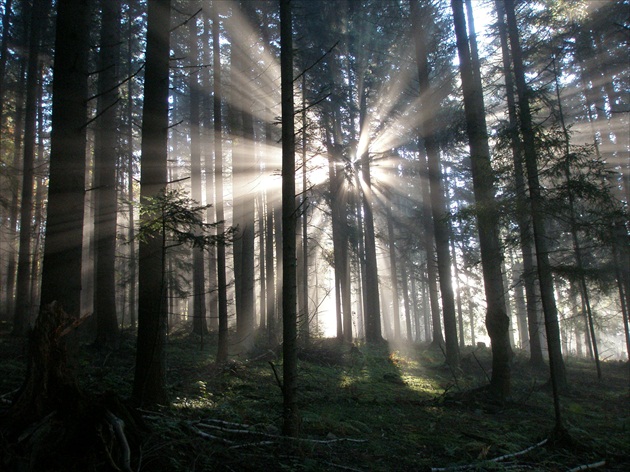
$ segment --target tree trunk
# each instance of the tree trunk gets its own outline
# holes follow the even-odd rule
[[[426,271],[429,299],[430,312],[432,324],[431,337],[427,336],[427,341],[431,341],[432,345],[437,346],[444,346],[444,336],[442,332],[442,326],[440,310],[438,286],[438,273],[436,261],[435,247],[434,224],[430,202],[430,186],[426,184],[422,186],[422,200],[423,204],[422,217],[422,222],[424,233],[424,246],[426,261]],[[425,182],[428,183],[429,179],[428,175],[427,156],[423,149],[419,149],[419,156],[420,174],[425,177]],[[429,328],[429,324],[425,324],[425,330]]]
[[[433,118],[436,108],[438,104],[434,97],[435,93],[431,87],[429,79],[429,62],[428,57],[426,28],[420,24],[420,11],[416,1],[412,0],[411,4],[412,12],[412,28],[415,33],[416,58],[419,83],[419,92],[424,118],[419,130],[426,152],[428,164],[428,175],[437,259],[444,324],[446,353],[446,361],[450,366],[455,367],[459,365],[459,350],[457,336],[457,328],[454,297],[452,283],[450,250],[449,243],[449,226],[440,165],[439,146],[436,136],[435,124]]]
[[[201,205],[202,197],[200,130],[200,107],[201,97],[198,67],[199,55],[196,18],[192,18],[189,22],[189,51],[191,69],[188,76],[188,87],[190,102],[189,118],[190,126],[191,178],[191,198]],[[203,248],[192,247],[193,265],[192,287],[193,295],[193,324],[192,329],[193,333],[201,336],[203,347],[203,335],[208,332],[206,314],[204,256]]]
[[[13,322],[13,335],[25,335],[30,324],[31,306],[30,308],[31,248],[34,181],[35,144],[37,121],[37,95],[41,74],[39,53],[41,44],[41,28],[31,27],[29,36],[28,59],[26,89],[24,141],[24,151],[22,165],[23,170],[21,198],[19,244],[15,310]],[[51,6],[48,0],[36,0],[31,9],[31,25],[35,25],[41,22]]]
[[[525,72],[513,0],[504,0],[507,19],[508,33],[512,50],[512,56],[519,107],[520,129],[523,138],[525,164],[527,171],[535,245],[542,303],[545,320],[551,379],[553,389],[555,418],[556,422],[555,427],[557,434],[565,430],[562,423],[559,399],[559,390],[566,387],[566,375],[562,356],[558,315],[554,294],[553,281],[547,244],[542,197],[539,181],[535,138],[525,77]]]
[[[217,224],[217,236],[225,232],[223,172],[222,121],[222,95],[220,49],[220,25],[219,21],[218,2],[214,2],[212,6],[212,33],[213,55],[213,106],[214,128],[214,154],[215,164],[214,168],[215,192],[215,201]],[[225,244],[220,242],[217,246],[218,315],[219,321],[218,344],[216,363],[225,363],[228,359],[228,324],[227,291],[226,257]]]
[[[389,258],[392,293],[393,316],[394,336],[394,340],[399,341],[401,338],[400,311],[399,293],[398,286],[398,272],[397,268],[395,238],[393,219],[390,203],[386,202],[386,213],[388,233]]]
[[[490,153],[485,118],[482,86],[479,75],[479,65],[471,57],[462,0],[451,0],[460,66],[466,121],[466,127],[470,146],[473,187],[477,208],[477,221],[486,299],[486,325],[492,346],[492,376],[490,384],[491,393],[502,400],[509,396],[511,387],[510,360],[512,356],[508,334],[509,320],[506,314],[501,266],[502,255],[498,231],[498,216],[495,199],[494,175],[490,162]]]
[[[103,2],[99,60],[97,115],[95,141],[95,165],[94,186],[96,190],[95,231],[96,246],[95,279],[96,344],[103,345],[114,343],[118,336],[118,324],[116,306],[116,289],[115,272],[117,221],[116,165],[118,148],[117,125],[119,106],[118,86],[119,76],[117,64],[120,60],[120,30],[121,6],[119,2]]]
[[[299,416],[297,402],[297,327],[296,298],[297,294],[296,279],[296,240],[295,236],[296,226],[295,201],[295,143],[293,81],[293,48],[291,0],[280,0],[281,87],[282,129],[282,223],[283,227],[282,240],[283,254],[282,258],[283,274],[282,278],[283,284],[282,309],[283,313],[283,434],[293,437],[299,434]]]
[[[0,42],[0,154],[2,151],[2,144],[3,140],[1,139],[4,134],[4,109],[5,97],[4,99],[6,65],[8,61],[8,46],[10,38],[11,38],[10,29],[11,22],[13,18],[12,9],[12,0],[6,0],[4,7],[4,13],[2,21],[2,38]]]
[[[537,264],[542,304],[544,313],[552,381],[554,385],[557,427],[561,428],[560,410],[558,400],[557,390],[566,388],[566,374],[562,355],[558,317],[558,313],[555,300],[553,278],[549,258],[549,252],[546,234],[543,204],[539,179],[535,138],[526,82],[518,29],[515,13],[513,0],[504,0],[507,21],[508,35],[510,40],[516,87],[519,107],[520,129],[523,142],[524,159],[527,172]]]
[[[52,103],[52,123],[48,203],[45,247],[42,274],[41,305],[45,306],[56,300],[70,316],[76,317],[80,316],[81,279],[85,185],[86,153],[88,28],[88,6],[84,0],[58,0],[57,11]]]
[[[169,93],[170,13],[171,0],[153,0],[148,2],[146,56],[141,151],[141,200],[158,196],[167,186],[167,156]],[[140,243],[139,251],[138,330],[135,372],[132,397],[136,404],[147,406],[166,402],[168,398],[165,386],[166,370],[164,348],[167,320],[165,253],[164,243],[159,233],[155,232],[150,239]]]

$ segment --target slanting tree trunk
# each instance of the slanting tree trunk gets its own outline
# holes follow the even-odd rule
[[[449,244],[449,229],[440,164],[439,145],[435,134],[436,130],[433,117],[438,104],[434,97],[435,93],[431,87],[429,79],[429,65],[427,45],[428,40],[426,26],[420,24],[420,11],[416,1],[412,0],[410,5],[412,9],[412,28],[415,34],[416,57],[421,105],[424,118],[421,122],[420,133],[426,152],[428,163],[428,174],[430,190],[430,197],[436,247],[437,259],[445,334],[446,360],[450,366],[455,367],[459,365],[459,350],[457,338],[457,328],[454,296],[452,284],[450,249]]]
[[[141,151],[141,199],[156,198],[167,186],[167,162],[170,34],[170,0],[153,0],[148,3],[146,55]],[[138,331],[135,372],[132,397],[136,404],[148,406],[166,402],[168,398],[165,383],[166,370],[164,348],[167,321],[166,278],[164,246],[161,235],[156,231],[146,240],[141,242],[139,249]]]
[[[95,163],[94,186],[96,194],[95,221],[94,229],[96,242],[95,261],[95,282],[96,342],[99,346],[116,342],[118,335],[118,324],[116,306],[115,260],[116,251],[117,217],[116,168],[118,144],[117,125],[119,106],[118,85],[119,77],[117,64],[120,60],[120,30],[121,6],[119,2],[103,2],[99,60],[97,115],[95,139]]]
[[[566,375],[562,356],[558,316],[553,285],[553,278],[550,265],[545,226],[543,204],[539,181],[535,137],[534,133],[519,35],[513,0],[504,0],[506,13],[508,33],[510,40],[519,108],[520,128],[524,146],[524,156],[528,179],[535,246],[541,295],[546,328],[551,378],[554,396],[554,404],[556,424],[555,429],[558,434],[565,430],[562,423],[559,399],[559,390],[566,387]]]
[[[81,276],[86,162],[86,121],[88,34],[88,6],[84,0],[58,0],[57,13],[53,83],[52,122],[48,203],[45,248],[43,260],[41,292],[41,302],[43,307],[56,300],[69,315],[76,317],[80,316]]]
[[[535,286],[537,269],[534,262],[531,214],[528,210],[528,204],[523,163],[523,144],[519,133],[516,103],[514,95],[514,80],[511,70],[511,62],[506,25],[504,20],[505,12],[503,0],[494,0],[497,12],[499,33],[502,51],[503,70],[505,81],[511,144],[513,161],[517,211],[516,215],[519,228],[520,244],[523,263],[523,270],[522,277],[525,290],[530,358],[530,363],[535,366],[543,366],[544,362],[539,330],[539,318],[537,290]]]
[[[24,142],[22,167],[23,171],[21,195],[19,245],[15,311],[13,321],[13,335],[24,335],[29,327],[31,311],[30,301],[31,255],[32,220],[33,212],[34,172],[36,130],[37,120],[37,102],[38,84],[41,77],[40,60],[39,54],[41,43],[41,28],[31,27],[29,36],[28,59],[26,90]],[[31,25],[35,25],[41,22],[46,23],[43,19],[50,7],[50,2],[46,0],[36,0],[33,4],[31,11]]]
[[[494,175],[491,165],[482,88],[479,73],[479,65],[472,57],[466,29],[466,22],[462,0],[451,0],[452,5],[464,99],[467,132],[470,146],[473,187],[477,209],[477,221],[486,299],[486,327],[490,336],[493,357],[490,393],[501,399],[505,399],[510,393],[511,383],[510,360],[512,356],[508,335],[509,321],[506,313],[501,265],[502,256],[498,230],[498,214],[495,200]]]
[[[212,32],[213,54],[213,106],[214,128],[214,154],[215,164],[214,168],[215,190],[215,201],[217,224],[217,235],[223,234],[225,230],[223,175],[222,118],[222,95],[220,49],[220,28],[218,2],[214,2],[212,6]],[[217,354],[216,363],[225,363],[228,359],[228,324],[227,291],[226,256],[225,245],[220,241],[217,246],[217,253],[218,311],[219,325]]]
[[[202,195],[200,131],[200,105],[201,99],[198,64],[199,55],[196,18],[192,18],[188,23],[191,67],[188,78],[188,85],[190,101],[189,117],[190,125],[191,179],[191,198],[201,205]],[[203,337],[207,332],[207,323],[206,314],[204,256],[203,248],[193,246],[193,278],[192,282],[193,300],[193,323],[192,330],[194,334],[202,335],[201,344],[203,347]]]
[[[297,272],[296,253],[295,172],[295,138],[293,82],[293,49],[291,0],[280,0],[281,85],[282,152],[282,220],[283,230],[282,237],[283,254],[282,258],[283,274],[282,278],[283,284],[282,309],[283,315],[283,434],[293,437],[299,435],[299,415],[297,401],[297,293],[296,278]]]

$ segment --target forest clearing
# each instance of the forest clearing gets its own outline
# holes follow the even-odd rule
[[[563,410],[573,444],[543,444],[553,426],[553,409],[546,369],[531,368],[522,353],[518,353],[513,364],[514,394],[505,404],[489,401],[481,389],[486,385],[491,353],[487,348],[467,349],[462,352],[462,368],[452,372],[444,362],[443,353],[426,345],[410,345],[396,352],[387,347],[347,346],[333,339],[314,339],[311,348],[300,351],[299,388],[300,434],[296,439],[282,437],[282,395],[269,362],[281,367],[282,359],[264,346],[253,350],[249,357],[235,357],[223,365],[215,365],[212,353],[217,338],[210,338],[202,351],[198,339],[182,331],[168,337],[168,388],[173,400],[171,404],[137,412],[143,426],[129,432],[133,471],[354,471],[373,472],[450,470],[570,471],[589,465],[598,470],[626,471],[630,465],[630,404],[627,363],[613,361],[603,362],[603,380],[598,381],[593,363],[582,359],[566,359],[570,388],[562,397]],[[113,391],[122,398],[130,396],[133,365],[133,339],[126,333],[119,349],[107,351],[85,345],[75,362],[81,387],[92,395]],[[26,367],[22,342],[2,332],[0,336],[0,393],[4,408],[22,382]],[[109,446],[102,442],[96,452],[76,450],[64,457],[40,444],[46,466],[59,461],[63,467],[40,470],[70,471],[109,470],[104,452]],[[21,449],[2,443],[0,461]]]

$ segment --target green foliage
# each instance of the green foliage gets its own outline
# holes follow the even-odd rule
[[[184,245],[206,249],[217,244],[227,244],[234,232],[234,228],[229,228],[222,234],[214,234],[220,222],[210,223],[203,222],[203,213],[212,205],[200,205],[180,189],[162,190],[158,197],[145,198],[139,206],[140,218],[141,223],[136,236],[138,240],[145,241],[159,235],[165,240],[167,248]]]
[[[604,381],[597,381],[591,362],[572,358],[567,362],[572,388],[567,396],[564,414],[572,435],[579,444],[575,449],[537,447],[525,455],[498,462],[486,462],[498,456],[519,452],[539,442],[552,427],[550,395],[544,387],[549,372],[530,369],[526,359],[517,354],[513,364],[514,395],[511,401],[501,406],[486,399],[482,388],[491,364],[489,349],[462,352],[462,370],[453,373],[444,364],[442,353],[419,345],[402,347],[394,351],[387,346],[343,345],[333,340],[317,340],[300,362],[299,402],[302,419],[301,439],[285,440],[278,436],[282,417],[282,396],[266,357],[235,358],[221,367],[214,364],[215,338],[211,333],[207,350],[201,351],[185,329],[170,336],[167,348],[170,368],[167,378],[174,402],[155,411],[141,411],[146,427],[140,468],[133,462],[133,469],[174,472],[196,470],[315,470],[319,471],[352,470],[383,472],[394,470],[427,470],[431,467],[469,466],[470,470],[564,470],[605,459],[610,470],[626,470],[628,463],[630,416],[627,406],[627,365],[615,362],[604,362]],[[77,353],[79,378],[86,392],[116,391],[123,396],[129,395],[133,365],[134,337],[127,332],[118,350],[108,351],[83,346]],[[10,337],[5,329],[0,335],[0,356],[11,361],[1,364],[2,396],[18,387],[25,369],[20,340]],[[319,350],[328,362],[317,361]]]

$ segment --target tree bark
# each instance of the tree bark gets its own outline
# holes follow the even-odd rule
[[[214,153],[215,165],[214,169],[215,189],[215,201],[217,224],[217,235],[222,235],[225,231],[223,176],[222,117],[222,93],[220,51],[220,28],[218,2],[214,2],[212,6],[212,33],[213,55],[213,106],[214,128]],[[219,325],[217,355],[216,363],[225,363],[228,359],[228,324],[227,291],[226,257],[225,244],[219,242],[217,249],[218,314]]]
[[[146,56],[141,151],[141,200],[158,196],[167,187],[167,157],[169,94],[170,12],[171,0],[148,0]],[[136,404],[146,406],[164,403],[168,398],[165,386],[166,370],[164,348],[167,320],[166,280],[165,255],[163,236],[156,232],[151,238],[140,243],[139,251],[138,330],[135,372],[132,397]]]
[[[445,334],[446,360],[450,366],[455,367],[459,365],[459,350],[457,336],[457,328],[454,296],[452,284],[450,249],[449,238],[449,229],[443,185],[443,178],[440,166],[440,155],[439,146],[435,134],[435,124],[433,118],[438,105],[429,80],[429,66],[426,28],[420,24],[420,11],[416,1],[412,0],[412,28],[415,33],[416,56],[419,84],[419,92],[421,103],[421,109],[424,116],[419,130],[426,152],[428,164],[428,175],[437,259]]]
[[[22,166],[23,170],[21,197],[19,243],[15,312],[13,320],[13,335],[25,335],[30,324],[31,308],[30,304],[31,252],[32,223],[33,209],[35,147],[37,120],[37,98],[39,83],[41,78],[40,59],[39,55],[41,44],[41,28],[31,27],[29,37],[27,75],[26,88],[24,141]],[[50,2],[46,0],[36,0],[31,9],[31,25],[39,24],[50,7]]]
[[[466,121],[466,128],[470,146],[473,187],[477,209],[477,219],[486,301],[486,327],[491,340],[493,358],[490,388],[491,394],[501,399],[507,398],[510,394],[511,386],[510,360],[512,356],[508,335],[509,321],[506,313],[501,265],[502,256],[498,230],[498,216],[495,199],[494,174],[491,166],[482,87],[479,75],[479,64],[473,61],[466,28],[466,22],[462,0],[451,0],[460,66]]]
[[[118,325],[116,305],[116,287],[115,272],[117,221],[116,166],[118,145],[117,124],[119,108],[118,83],[119,79],[118,66],[120,59],[120,32],[121,4],[117,2],[102,2],[102,18],[100,43],[97,112],[94,159],[95,163],[94,188],[96,193],[95,228],[96,249],[95,254],[95,281],[96,343],[101,346],[113,343],[118,339]]]
[[[499,33],[502,51],[503,70],[506,88],[506,94],[514,170],[517,212],[517,222],[519,227],[520,245],[523,262],[522,280],[525,290],[530,358],[530,363],[535,366],[543,366],[544,362],[540,338],[539,325],[538,296],[536,288],[536,275],[537,269],[534,263],[532,225],[531,217],[528,207],[527,191],[523,163],[523,144],[519,132],[519,128],[516,103],[514,95],[514,80],[510,65],[511,61],[507,31],[504,18],[505,12],[503,0],[494,0],[497,12]]]
[[[202,199],[200,129],[200,107],[201,97],[198,65],[199,57],[196,17],[189,20],[189,51],[191,68],[188,78],[188,86],[190,102],[189,112],[191,167],[191,196],[193,200],[200,204]],[[193,278],[192,282],[193,300],[193,323],[192,332],[201,336],[203,347],[203,335],[208,332],[206,315],[204,255],[203,248],[193,246],[192,250],[193,262]]]
[[[283,313],[283,434],[293,437],[299,434],[299,417],[297,401],[297,315],[296,311],[297,297],[296,275],[297,271],[296,255],[295,172],[295,140],[294,117],[292,11],[291,0],[280,0],[281,85],[282,151],[282,223],[283,227],[282,240],[283,254],[282,258],[283,274],[282,278],[283,284],[282,309]]]
[[[529,191],[537,265],[547,337],[547,343],[550,360],[550,368],[554,392],[557,428],[562,428],[557,390],[566,388],[566,374],[562,354],[557,310],[554,292],[553,277],[549,260],[549,250],[547,244],[543,204],[539,180],[535,137],[530,107],[519,35],[513,0],[504,0],[507,22],[508,34],[510,41],[519,109],[520,126]]]
[[[80,316],[82,254],[85,184],[86,153],[88,28],[88,2],[84,0],[58,0],[57,11],[52,103],[52,123],[49,184],[45,247],[43,261],[41,292],[41,305],[45,306],[56,300],[69,316]]]

